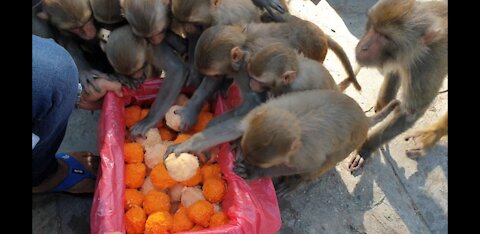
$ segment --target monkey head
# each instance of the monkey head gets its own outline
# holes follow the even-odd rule
[[[248,62],[247,67],[248,73],[250,77],[250,88],[256,92],[261,92],[290,85],[297,78],[298,63],[295,51],[282,43],[274,43],[261,49],[252,56]]]
[[[117,23],[123,20],[123,18],[121,14],[120,4],[118,0],[89,0],[91,8],[93,12],[94,17],[98,22],[106,24],[112,24]]]
[[[188,34],[200,34],[205,29],[211,26],[214,22],[213,12],[220,6],[222,0],[197,0],[193,1],[189,0],[172,0],[171,7],[172,13],[176,20],[182,24],[184,31]]]
[[[131,26],[134,34],[138,36],[146,39],[151,43],[155,45],[160,44],[164,38],[170,22],[168,15],[168,0],[120,0],[121,10],[124,16]]]
[[[151,55],[151,50],[148,43],[145,39],[134,35],[129,25],[125,25],[112,31],[105,46],[105,52],[109,61],[116,72],[134,79],[139,79],[151,76],[150,75],[151,69],[150,63]]]
[[[385,64],[403,60],[403,58],[417,55],[419,53],[423,53],[428,50],[427,46],[443,36],[442,24],[437,23],[429,24],[424,22],[435,22],[437,17],[433,15],[415,14],[415,0],[379,0],[368,12],[368,18],[366,26],[366,31],[360,40],[356,47],[356,58],[360,65],[370,67],[383,67]]]
[[[42,19],[50,21],[57,29],[68,31],[76,35],[85,40],[92,40],[96,35],[96,28],[93,22],[93,17],[91,8],[88,0],[43,0],[43,11],[38,13],[37,16]]]
[[[245,160],[251,164],[262,168],[266,168],[279,165],[288,165],[292,157],[298,150],[301,146],[301,132],[300,125],[296,117],[291,113],[283,109],[263,105],[250,112],[242,123],[245,130],[241,140],[241,147]]]
[[[246,38],[242,31],[242,28],[238,26],[233,26],[217,25],[209,28],[203,32],[198,41],[195,50],[194,64],[201,73],[208,76],[217,76],[230,75],[239,70],[244,58],[245,52],[242,47],[245,42]]]

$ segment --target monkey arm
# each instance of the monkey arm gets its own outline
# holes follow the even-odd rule
[[[212,78],[206,77],[208,78],[203,79],[199,87],[195,91],[192,97],[187,103],[185,107],[177,111],[176,110],[176,114],[180,115],[181,119],[180,127],[180,131],[185,132],[190,130],[195,124],[197,120],[198,114],[200,111],[204,102],[213,95],[213,94],[219,87],[223,79],[216,78]]]
[[[195,34],[191,35],[187,35],[188,50],[188,55],[187,62],[189,70],[189,73],[186,86],[192,86],[190,85],[196,86],[200,83],[203,77],[204,76],[200,74],[196,68],[193,63],[194,61],[194,57],[196,45],[200,36],[200,34]]]
[[[231,141],[237,139],[243,135],[243,130],[241,126],[241,117],[237,117],[228,120],[220,124],[213,127],[207,128],[201,132],[196,133],[190,138],[186,141],[180,144],[170,146],[164,156],[165,157],[169,155],[167,154],[174,153],[177,155],[187,152],[190,153],[202,153],[212,147],[222,143]]]
[[[185,39],[172,32],[167,32],[166,34],[165,41],[176,51],[181,54],[187,52],[187,43]]]
[[[386,143],[412,126],[418,119],[424,113],[419,113],[409,114],[405,109],[402,104],[399,111],[393,112],[393,117],[385,120],[386,122],[383,123],[371,133],[367,139],[358,151],[358,155],[352,158],[349,164],[349,168],[351,171],[356,170],[361,167],[365,160],[369,158],[373,152],[373,151],[377,150],[380,146]]]
[[[98,92],[102,92],[100,87],[95,80],[95,79],[99,77],[103,77],[108,79],[109,77],[108,75],[94,69],[90,65],[84,56],[77,42],[63,35],[59,35],[58,40],[60,44],[64,46],[64,47],[71,55],[76,65],[79,72],[79,79],[82,85],[86,91],[87,95],[90,93],[86,90],[90,90],[90,85]]]
[[[387,104],[395,98],[398,92],[400,85],[400,77],[398,73],[399,72],[393,72],[386,74],[378,95],[377,100],[376,107],[375,105],[374,111],[377,112],[381,111]]]
[[[251,110],[257,106],[265,101],[265,93],[257,93],[251,90],[249,86],[249,77],[245,69],[241,68],[237,73],[233,75],[234,80],[238,87],[242,95],[243,100],[241,104],[235,108],[213,119],[207,126],[208,127],[214,126],[226,120],[239,116],[243,116],[247,114]]]
[[[273,17],[274,17],[273,12],[273,10],[275,10],[282,14],[286,12],[285,8],[282,5],[278,0],[252,0],[252,1],[258,8],[267,10],[268,13]]]
[[[131,132],[132,136],[139,135],[145,136],[145,134],[148,130],[156,125],[165,115],[169,108],[173,105],[181,90],[186,80],[186,75],[187,75],[184,63],[177,55],[169,45],[165,43],[161,43],[160,45],[154,47],[154,65],[164,70],[166,74],[166,78],[157,95],[146,118],[131,127]]]

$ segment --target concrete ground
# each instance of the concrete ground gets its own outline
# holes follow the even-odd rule
[[[404,142],[403,137],[409,132],[420,129],[435,121],[447,111],[448,92],[444,92],[439,95],[426,113],[413,128],[397,137],[373,155],[366,163],[360,173],[353,175],[347,170],[348,159],[342,162],[338,166],[315,182],[279,200],[283,224],[279,233],[448,233],[448,138],[442,139],[425,157],[415,160],[406,157],[405,150],[412,146],[410,142]],[[354,48],[363,32],[366,19],[366,11],[377,1],[373,0],[323,0],[317,5],[305,0],[289,0],[292,13],[317,24],[329,35],[342,45],[354,65]],[[89,212],[92,196],[73,196],[62,194],[49,194],[47,195],[32,195],[32,233],[89,233]],[[96,126],[100,113],[78,110],[73,113],[61,151],[90,150],[96,153]],[[375,69],[362,69],[357,77],[363,89],[360,93],[350,87],[346,93],[354,98],[369,115],[373,114],[372,108],[383,78]],[[324,64],[338,82],[346,76],[340,63],[333,53],[329,52]],[[447,77],[441,90],[448,90]]]

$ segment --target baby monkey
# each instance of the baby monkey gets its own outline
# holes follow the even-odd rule
[[[317,89],[324,89],[339,90],[333,78],[326,68],[320,62],[307,58],[302,54],[297,52],[284,43],[274,43],[261,49],[252,56],[247,65],[247,68],[250,79],[249,85],[252,90],[256,92],[268,92],[270,97],[276,97],[280,95],[294,91],[299,91]]]

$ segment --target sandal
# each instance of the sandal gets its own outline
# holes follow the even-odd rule
[[[69,168],[67,177],[60,183],[52,189],[51,188],[50,192],[65,192],[81,181],[85,179],[89,179],[96,180],[97,177],[86,169],[78,160],[71,156],[65,153],[58,153],[55,156],[58,160],[62,160]],[[99,156],[94,156],[97,157]]]

